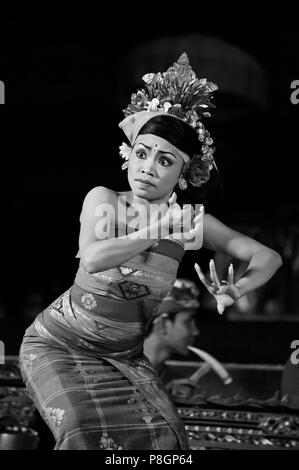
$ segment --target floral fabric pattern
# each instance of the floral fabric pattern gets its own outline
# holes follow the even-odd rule
[[[150,424],[155,414],[155,411],[151,405],[143,398],[138,390],[136,390],[133,397],[128,400],[128,404],[130,404],[134,406],[134,413],[141,416],[142,419],[145,423]]]
[[[64,417],[65,411],[65,410],[58,408],[48,407],[44,409],[44,411],[46,420],[56,427],[59,427],[61,424]]]
[[[82,296],[81,301],[84,307],[88,310],[93,310],[97,305],[96,301],[94,297],[91,293],[87,293]]]
[[[30,374],[32,373],[33,365],[34,362],[37,357],[37,354],[29,353],[24,353],[23,357],[24,359],[24,366],[28,374]]]
[[[106,432],[102,434],[100,441],[99,449],[104,450],[123,450],[122,446],[118,445],[111,437],[110,438]]]

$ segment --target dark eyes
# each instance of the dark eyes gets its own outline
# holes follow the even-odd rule
[[[159,161],[162,165],[163,166],[169,166],[173,163],[171,161],[164,157],[162,157]],[[163,162],[165,163],[162,163]]]
[[[168,166],[172,165],[172,164],[171,160],[170,160],[165,157],[161,157],[159,160],[159,163],[163,166]],[[137,151],[136,152],[136,156],[141,159],[147,158],[146,157],[146,153],[144,151],[140,150],[139,150]]]
[[[136,152],[137,157],[140,158],[144,158],[146,155],[144,151],[139,150],[139,151]]]

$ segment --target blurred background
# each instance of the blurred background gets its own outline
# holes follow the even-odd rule
[[[94,186],[103,185],[118,190],[128,190],[125,172],[122,172],[118,148],[125,139],[117,127],[132,93],[143,86],[141,78],[145,73],[164,71],[185,51],[196,74],[220,85],[213,101],[217,107],[212,117],[205,122],[216,143],[216,160],[223,184],[222,193],[212,177],[204,204],[206,209],[228,225],[261,241],[279,252],[284,260],[283,266],[266,286],[243,298],[219,317],[214,301],[201,289],[198,322],[201,333],[196,344],[225,362],[284,364],[291,353],[290,343],[299,337],[299,212],[297,192],[298,178],[296,169],[299,106],[291,103],[291,83],[299,78],[299,34],[295,16],[289,10],[263,13],[253,8],[228,9],[188,8],[183,12],[164,13],[156,7],[149,13],[142,8],[124,12],[74,9],[69,15],[59,12],[42,15],[4,11],[0,18],[0,78],[5,84],[6,105],[1,114],[1,231],[2,239],[0,309],[0,338],[5,344],[7,354],[17,355],[24,331],[37,314],[72,284],[77,268],[79,217],[84,196]],[[193,266],[197,261],[206,272],[210,257],[215,257],[218,268],[225,272],[230,261],[241,271],[247,268],[206,250],[187,253],[178,274],[198,282]]]

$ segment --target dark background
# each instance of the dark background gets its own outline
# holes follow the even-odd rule
[[[221,319],[201,293],[203,309],[199,318],[201,333],[197,345],[207,350],[223,361],[283,363],[290,354],[290,342],[299,337],[298,278],[296,265],[298,216],[297,140],[299,108],[290,102],[291,82],[299,79],[299,33],[295,11],[288,7],[261,12],[258,8],[187,8],[181,11],[164,12],[157,6],[113,11],[77,8],[75,2],[71,11],[53,10],[46,14],[26,14],[25,10],[3,10],[0,19],[0,79],[5,83],[6,106],[1,108],[1,231],[2,237],[0,338],[5,341],[7,353],[16,355],[25,328],[36,314],[72,284],[78,263],[75,257],[78,247],[79,216],[84,195],[94,186],[103,185],[119,190],[128,189],[118,153],[118,147],[124,139],[117,126],[122,116],[121,109],[129,103],[131,93],[142,86],[141,75],[132,86],[132,60],[125,62],[136,49],[151,43],[156,48],[160,39],[196,34],[212,37],[230,44],[252,56],[262,68],[267,82],[268,103],[266,109],[220,92],[215,95],[216,117],[207,123],[217,145],[216,159],[225,192],[210,192],[207,202],[208,209],[229,225],[241,228],[244,233],[257,233],[256,237],[281,253],[285,264],[263,290],[254,311],[243,320],[238,315],[233,322],[227,313]],[[205,268],[211,255],[203,249],[200,253],[188,252],[178,274],[197,281],[193,266],[195,260]],[[166,67],[170,66],[182,51],[172,50],[165,59]],[[200,78],[202,72],[196,67],[195,71]],[[143,72],[158,72],[159,68]]]

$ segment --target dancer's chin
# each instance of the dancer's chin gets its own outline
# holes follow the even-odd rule
[[[138,185],[138,187],[135,186],[133,190],[133,192],[136,196],[141,197],[149,196],[153,197],[154,193],[155,193],[155,189],[153,186],[145,185]]]

